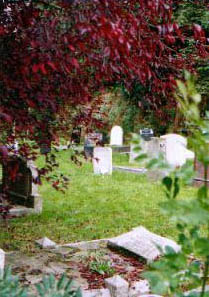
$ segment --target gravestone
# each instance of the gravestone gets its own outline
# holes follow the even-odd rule
[[[81,134],[81,128],[75,128],[77,129],[73,129],[71,136],[71,143],[76,144],[80,144]]]
[[[140,144],[139,145],[133,144],[131,144],[130,156],[129,161],[131,163],[141,154],[146,154],[148,158],[152,159],[153,158],[158,158],[160,154],[166,155],[165,154],[165,140],[157,137],[152,137],[148,140],[144,140],[142,137]],[[135,152],[135,148],[137,147],[140,146],[141,148],[142,149],[138,152]]]
[[[93,152],[94,148],[97,144],[102,142],[103,138],[103,137],[102,133],[88,133],[86,137],[85,136],[84,149],[84,153],[86,158],[89,159],[87,158],[92,158],[93,156]]]
[[[149,128],[143,128],[145,129],[141,129],[140,132],[140,136],[146,141],[152,140],[151,139],[154,135],[153,130]]]
[[[38,174],[37,170],[32,161],[26,161],[19,157],[15,156],[11,156],[6,164],[2,164],[2,191],[8,196],[9,202],[13,205],[20,205],[32,209],[34,212],[39,213],[42,211],[42,200],[38,193],[38,185],[33,182],[38,180]],[[10,174],[13,173],[16,172],[15,177]]]
[[[108,241],[108,245],[112,247],[121,248],[125,249],[137,255],[142,257],[148,261],[148,262],[152,261],[156,259],[165,252],[166,245],[172,247],[175,252],[180,252],[180,246],[172,240],[166,238],[152,233],[143,227],[141,226],[136,228],[129,232],[114,238],[112,238]]]
[[[114,145],[121,146],[123,145],[123,129],[119,126],[115,126],[111,129],[110,144],[110,145]]]
[[[94,174],[112,174],[112,149],[107,147],[95,147],[94,150],[93,158],[93,162]]]
[[[194,153],[191,151],[187,149],[187,139],[184,137],[180,135],[176,134],[168,134],[160,137],[165,140],[165,158],[168,164],[176,168],[176,167],[180,167],[184,165],[188,159],[193,160],[194,158]]]

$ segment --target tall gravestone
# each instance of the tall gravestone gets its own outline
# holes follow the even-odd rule
[[[12,155],[6,163],[2,165],[2,189],[7,196],[11,205],[17,205],[26,207],[32,209],[36,213],[40,213],[42,210],[42,200],[38,192],[38,186],[35,182],[38,178],[38,174],[37,170],[32,161],[28,161],[28,162],[21,158]]]
[[[107,147],[95,147],[94,149],[93,162],[94,174],[112,174],[112,149]]]
[[[165,158],[168,164],[174,167],[179,167],[185,164],[188,159],[193,160],[194,160],[194,153],[191,151],[187,149],[187,139],[184,137],[180,135],[176,134],[168,134],[160,137],[165,140]]]
[[[110,145],[114,145],[121,146],[123,145],[123,129],[119,126],[114,126],[111,130],[110,141]]]

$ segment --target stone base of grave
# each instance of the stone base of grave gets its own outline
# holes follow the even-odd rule
[[[115,170],[124,172],[128,172],[138,174],[143,174],[147,172],[147,169],[145,168],[135,168],[120,166],[113,166],[113,170]]]
[[[130,153],[130,146],[109,146],[111,147],[113,152],[116,153]]]

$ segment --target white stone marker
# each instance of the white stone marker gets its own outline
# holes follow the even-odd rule
[[[112,174],[112,150],[111,148],[103,147],[95,147],[94,149],[93,158],[93,162],[94,174]]]
[[[172,240],[166,238],[152,233],[145,228],[141,226],[136,228],[129,232],[121,235],[117,237],[109,239],[108,245],[114,247],[123,248],[137,255],[142,257],[150,262],[158,258],[161,254],[165,252],[166,245],[170,247],[176,252],[180,252],[180,247],[177,243]],[[161,252],[158,247],[163,251]]]
[[[108,289],[109,289],[111,297],[127,297],[128,295],[129,286],[128,282],[118,275],[117,275],[110,278],[105,279],[105,284]]]
[[[0,277],[3,273],[5,264],[5,253],[1,248],[0,250]]]
[[[114,126],[111,130],[110,141],[110,145],[115,145],[122,146],[123,144],[123,129],[119,126]]]
[[[150,292],[150,288],[149,283],[147,280],[139,280],[141,281],[136,281],[132,283],[130,288],[129,291],[129,297],[137,297],[142,295],[147,294]]]
[[[187,149],[187,139],[184,137],[180,135],[176,134],[168,134],[160,137],[165,140],[165,157],[168,164],[174,167],[179,167],[185,164],[188,159],[194,160],[194,153],[191,151]]]

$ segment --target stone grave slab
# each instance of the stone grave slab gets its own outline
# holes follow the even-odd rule
[[[95,149],[94,147],[93,162],[94,174],[112,174],[112,149],[107,147],[96,147]]]
[[[117,237],[113,238],[108,241],[108,246],[125,249],[137,255],[142,257],[148,261],[149,262],[150,262],[158,258],[165,251],[165,247],[168,246],[172,247],[175,251],[175,252],[179,252],[180,250],[180,246],[172,240],[166,238],[155,234],[149,231],[145,228],[141,226],[137,228],[135,228],[129,232],[121,235]],[[161,252],[158,247],[163,250]]]
[[[119,126],[114,126],[111,130],[110,141],[110,145],[114,145],[121,146],[123,145],[123,129]]]

